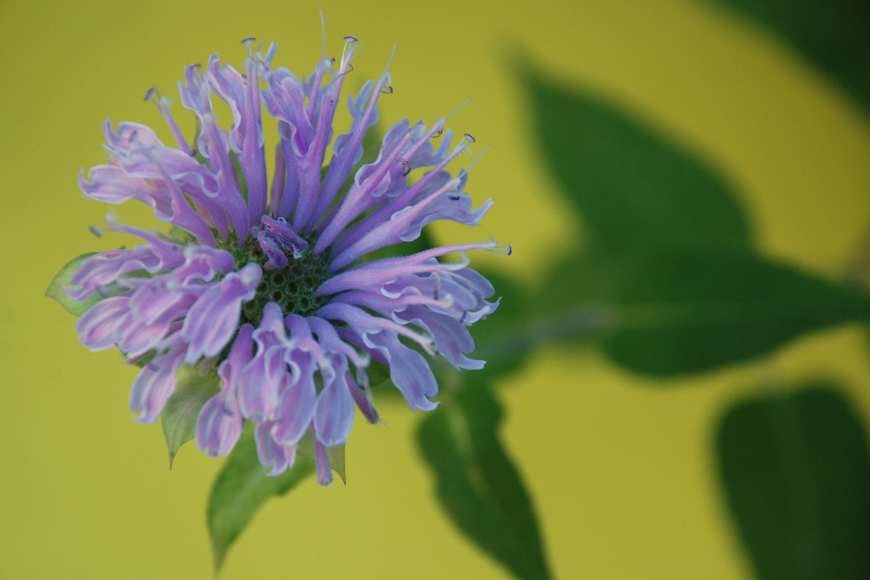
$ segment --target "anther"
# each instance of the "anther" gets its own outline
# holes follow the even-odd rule
[[[431,139],[437,139],[441,137],[444,133],[444,131],[443,127],[441,128],[440,128],[432,135]]]
[[[458,201],[462,198],[460,196],[455,194],[452,194],[447,197],[452,201]]]
[[[96,226],[92,225],[91,224],[88,228],[91,234],[98,238],[102,237],[102,230]]]
[[[476,142],[476,138],[471,134],[469,133],[465,133],[464,136],[466,140],[470,143],[474,143]]]
[[[380,90],[381,94],[390,95],[388,94],[393,94],[394,90],[393,86],[391,85],[386,85]]]
[[[345,37],[344,35],[344,40],[349,43],[354,43],[358,41],[358,37],[357,37],[353,35],[346,35]]]
[[[400,159],[399,162],[403,169],[402,173],[403,177],[408,175],[411,171],[411,168],[408,162],[409,161],[403,160],[405,159]]]
[[[148,102],[154,99],[158,94],[157,87],[153,86],[148,88],[144,95],[144,101]]]
[[[250,36],[251,37],[246,37],[241,40],[241,44],[246,45],[247,45],[256,41],[256,37]]]

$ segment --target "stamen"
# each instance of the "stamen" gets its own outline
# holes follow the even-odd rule
[[[445,116],[445,121],[449,120],[457,115],[469,105],[471,101],[470,96],[464,99]]]
[[[144,101],[147,102],[154,100],[155,98],[159,98],[159,92],[156,86],[150,86],[146,91],[144,95]]]
[[[466,140],[470,143],[475,143],[476,141],[476,139],[472,134],[468,133],[464,133],[464,136]]]
[[[354,46],[357,40],[355,36],[349,35],[345,37],[345,44],[340,59],[339,72],[345,74],[353,70],[353,68],[350,62],[353,57],[354,51]]]
[[[89,225],[88,228],[91,234],[98,238],[102,237],[103,233],[101,229],[96,226],[92,225]]]
[[[385,64],[384,72],[383,74],[387,74],[391,66],[397,52],[397,44],[394,44],[391,50],[391,52]]]
[[[471,170],[490,149],[490,145],[487,145],[476,154],[462,171],[465,173],[469,173]]]
[[[323,56],[326,52],[327,37],[326,28],[325,15],[322,7],[319,11],[319,16],[321,32],[321,56]]]
[[[380,91],[380,93],[385,95],[389,95],[394,93],[394,89],[392,85],[385,85]]]
[[[256,42],[256,37],[251,36],[246,38],[242,39],[241,44],[247,48],[249,58],[253,58],[256,49],[254,45]],[[243,78],[248,78],[243,72]]]
[[[354,35],[346,35],[345,37],[344,35],[344,40],[349,43],[353,43],[358,42],[358,38]]]

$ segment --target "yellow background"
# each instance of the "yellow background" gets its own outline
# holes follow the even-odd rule
[[[238,40],[249,35],[280,42],[278,63],[306,71],[319,53],[318,5],[327,13],[330,53],[340,50],[340,35],[352,33],[362,38],[357,73],[378,73],[394,42],[400,46],[393,70],[396,93],[383,101],[387,120],[434,118],[471,96],[472,102],[452,122],[493,148],[472,172],[471,191],[498,201],[481,233],[514,243],[515,254],[496,263],[530,280],[577,234],[537,154],[523,95],[507,68],[506,50],[519,44],[550,72],[606,95],[687,146],[698,149],[739,186],[767,251],[832,276],[841,273],[864,229],[870,207],[870,128],[866,117],[821,76],[766,34],[703,3],[665,0],[557,2],[261,1],[251,2],[25,2],[0,0],[1,65],[0,130],[2,280],[0,293],[0,414],[0,576],[4,579],[210,579],[210,553],[204,526],[205,498],[218,463],[186,447],[170,473],[159,426],[139,426],[126,408],[133,373],[112,353],[90,354],[76,342],[73,318],[41,296],[54,271],[71,256],[115,242],[90,237],[85,226],[102,223],[107,207],[81,198],[75,179],[79,169],[103,161],[101,126],[104,117],[160,124],[157,112],[140,97],[154,83],[172,97],[183,66],[216,51],[237,64],[245,57]],[[771,376],[787,379],[823,372],[843,379],[864,416],[870,418],[870,371],[860,330],[852,327],[804,338],[765,362],[663,386],[621,372],[594,354],[545,349],[501,390],[511,412],[503,436],[533,492],[554,571],[560,579],[746,578],[749,569],[723,509],[711,469],[710,434],[716,417],[728,401]],[[310,481],[285,499],[270,502],[231,553],[224,578],[482,579],[507,577],[500,568],[457,535],[437,508],[411,436],[418,417],[395,403],[383,407],[384,423],[374,428],[358,421],[348,451],[349,485],[320,488]]]

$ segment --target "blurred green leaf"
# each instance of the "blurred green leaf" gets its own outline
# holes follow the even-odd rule
[[[476,323],[469,328],[475,340],[476,350],[471,356],[486,361],[485,373],[490,380],[507,373],[514,372],[525,364],[532,346],[526,338],[517,334],[522,329],[528,327],[533,318],[529,292],[519,281],[501,272],[479,270],[495,287],[495,295],[500,301],[499,306],[495,313]]]
[[[186,367],[180,371],[181,374],[175,391],[169,399],[161,415],[162,428],[169,456],[170,469],[180,447],[194,438],[196,423],[201,408],[219,389],[219,378],[215,372],[203,373],[194,368]]]
[[[865,110],[870,109],[870,3],[865,0],[804,0],[797,2],[786,0],[716,0],[716,2],[754,20],[786,41],[805,58],[845,89]]]
[[[208,502],[207,521],[216,571],[220,569],[230,548],[263,504],[272,497],[285,494],[314,472],[314,460],[304,456],[297,456],[295,465],[285,473],[275,477],[268,476],[258,460],[255,441],[250,429],[247,429],[215,479]]]
[[[463,374],[473,380],[451,393],[455,396],[443,401],[441,406],[423,419],[417,437],[419,447],[436,480],[437,498],[454,524],[485,552],[505,566],[515,577],[523,579],[546,579],[550,576],[533,507],[520,474],[507,454],[498,436],[498,431],[504,413],[481,375]]]
[[[73,259],[63,266],[60,271],[56,274],[50,283],[46,291],[46,296],[53,299],[69,312],[76,316],[80,316],[85,313],[88,309],[101,300],[103,297],[97,294],[92,295],[86,299],[81,301],[74,300],[70,298],[65,289],[69,284],[70,280],[88,258],[94,255],[94,253],[86,253]]]
[[[589,237],[607,251],[653,250],[663,248],[748,248],[750,244],[750,227],[729,183],[701,157],[672,143],[670,139],[614,106],[586,92],[566,89],[525,65],[523,78],[531,97],[537,136],[541,147],[541,158],[550,170],[587,227]]]
[[[538,342],[564,342],[574,346],[589,346],[591,339],[599,338],[614,325],[614,300],[623,287],[631,269],[637,267],[638,257],[590,251],[578,251],[578,253],[560,257],[541,277],[533,295],[535,327],[529,329]]]
[[[870,538],[870,460],[868,456],[867,439],[859,414],[838,392],[838,386],[830,382],[818,381],[802,385],[792,393],[772,392],[737,401],[723,416],[715,433],[719,475],[725,499],[758,578],[762,580],[861,580],[870,578],[870,553],[867,543]]]
[[[811,275],[788,265],[744,253],[700,253],[660,255],[626,261],[625,275],[613,306],[613,330],[604,337],[603,348],[614,361],[634,371],[654,375],[672,375],[706,370],[760,356],[805,333],[842,323],[870,319],[870,297],[856,289]]]

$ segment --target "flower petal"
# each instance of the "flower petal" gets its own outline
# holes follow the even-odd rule
[[[314,423],[318,440],[326,446],[330,447],[344,443],[352,427],[354,411],[354,402],[345,378],[347,364],[345,360],[340,358],[341,362],[338,366],[333,378],[324,388],[318,397],[315,410]]]
[[[429,411],[437,408],[437,403],[430,400],[438,394],[438,386],[430,367],[421,354],[401,344],[395,333],[383,332],[364,336],[364,340],[369,347],[378,351],[382,354],[389,364],[391,380],[403,395],[409,405],[412,409]]]
[[[231,390],[225,389],[208,400],[199,413],[196,426],[196,439],[198,447],[210,456],[222,456],[230,452],[240,438],[243,423],[237,402]]]
[[[295,462],[296,452],[296,445],[282,445],[276,442],[272,436],[271,432],[274,424],[270,422],[264,422],[257,425],[255,432],[255,438],[258,455],[261,464],[270,470],[268,475],[273,476],[281,474],[289,468]]]
[[[186,358],[188,364],[194,363],[203,356],[215,356],[223,349],[234,333],[238,325],[242,303],[253,299],[262,274],[260,267],[254,263],[250,263],[237,273],[231,273],[204,293],[191,308],[184,322],[182,334],[190,342]]]
[[[176,340],[168,352],[157,357],[149,363],[141,370],[134,383],[130,396],[130,406],[133,411],[139,413],[138,421],[146,423],[152,422],[158,417],[175,388],[176,384],[176,371],[183,361],[184,345],[182,341]]]

